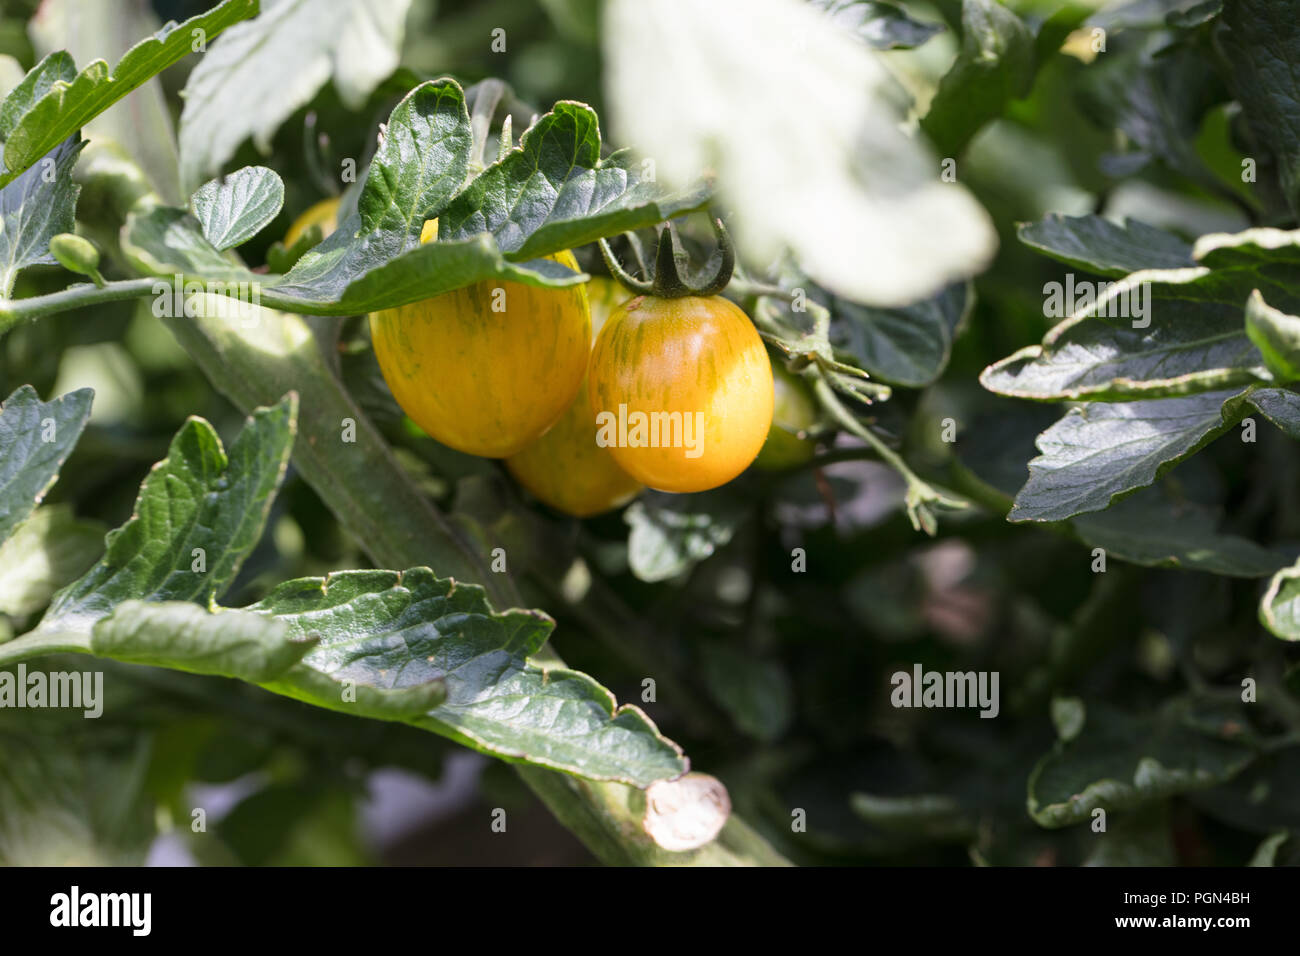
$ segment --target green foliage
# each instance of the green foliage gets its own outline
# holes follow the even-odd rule
[[[917,113],[917,148],[954,160],[935,183],[848,115],[817,144],[753,138],[769,117],[741,99],[695,148],[700,167],[685,182],[661,182],[622,100],[606,108],[601,27],[588,4],[500,4],[508,47],[485,58],[483,20],[474,5],[228,0],[105,61],[76,65],[52,16],[33,55],[25,21],[0,13],[0,137],[0,423],[0,672],[93,663],[111,689],[102,721],[59,710],[0,710],[0,861],[140,863],[156,833],[170,830],[204,864],[366,864],[384,855],[359,832],[360,774],[395,766],[437,778],[443,755],[463,746],[513,765],[532,792],[604,862],[644,864],[837,864],[1282,865],[1299,860],[1300,724],[1300,152],[1292,74],[1300,69],[1300,2],[1134,3],[1092,13],[1072,3],[813,1],[802,23],[841,58],[857,52],[903,77],[878,89],[882,117]],[[621,512],[575,521],[534,504],[498,465],[439,446],[402,415],[378,370],[364,316],[480,282],[568,287],[604,271],[597,239],[643,273],[648,230],[673,219],[690,273],[721,258],[703,212],[725,216],[741,255],[727,290],[816,402],[810,460],[692,496],[647,492]],[[848,207],[814,208],[754,236],[765,196],[736,201],[729,176],[802,149],[829,150],[890,214],[876,256],[842,240]],[[891,245],[945,251],[965,237],[926,228],[937,190],[958,190],[988,211],[1003,245],[981,274],[941,273],[916,302],[859,302],[809,278],[878,270]],[[689,753],[724,783],[735,809],[718,837],[688,852],[665,850],[645,830],[646,793],[692,769]],[[914,670],[998,678],[995,706],[900,707],[891,690]],[[759,58],[810,100],[832,93],[810,81],[818,54],[725,47],[709,60],[726,70]],[[186,833],[194,785],[259,780],[207,833]],[[340,198],[335,231],[314,227],[286,248],[285,227],[323,194]],[[647,68],[646,107],[694,93]],[[182,102],[155,78],[194,51]],[[134,129],[136,107],[149,159],[104,137]],[[573,248],[582,272],[545,258]]]

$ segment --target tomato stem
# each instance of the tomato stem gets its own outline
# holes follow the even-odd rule
[[[665,223],[659,234],[654,275],[648,279],[636,279],[619,264],[606,240],[600,238],[599,245],[606,263],[614,277],[634,294],[654,296],[658,298],[709,297],[721,294],[731,281],[735,265],[735,252],[729,235],[720,217],[711,217],[711,224],[719,244],[705,268],[716,262],[712,269],[712,276],[701,285],[692,285],[683,276],[687,255],[681,244],[674,224],[670,221]],[[643,274],[647,271],[639,240],[633,233],[627,233],[628,240]]]

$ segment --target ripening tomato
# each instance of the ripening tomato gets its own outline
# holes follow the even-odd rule
[[[772,422],[774,395],[772,372],[767,352],[751,321],[740,308],[721,297],[638,295],[615,310],[595,341],[589,376],[590,399],[597,414],[598,440],[610,447],[616,461],[631,475],[651,488],[671,492],[696,492],[716,487],[734,478],[752,462],[762,448]]]
[[[337,227],[337,215],[340,202],[339,197],[331,197],[315,203],[301,214],[291,225],[285,236],[283,243],[286,248],[290,247],[313,225],[320,226],[322,239],[332,233]]]
[[[764,470],[778,470],[798,466],[810,460],[815,455],[816,443],[806,433],[817,423],[817,411],[811,390],[804,379],[787,371],[781,362],[773,364],[775,400],[772,424],[765,443],[754,463],[755,467]]]
[[[594,411],[585,379],[576,397],[562,418],[540,438],[506,461],[506,467],[520,484],[541,501],[565,513],[578,517],[588,517],[613,509],[634,497],[643,487],[619,466],[608,448],[598,445]],[[586,284],[594,334],[598,332],[614,308],[631,295],[612,279],[595,278]]]
[[[591,323],[585,288],[542,288],[514,282],[486,280],[419,302],[370,314],[373,346],[385,379],[404,412],[432,437],[456,450],[485,457],[508,457],[518,452],[554,424],[574,400],[586,370],[591,340]],[[548,257],[578,272],[577,260],[567,251]],[[429,221],[420,240],[429,242],[436,229]]]

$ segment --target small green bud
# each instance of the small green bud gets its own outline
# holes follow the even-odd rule
[[[71,271],[94,278],[97,283],[103,282],[98,269],[100,258],[98,250],[89,240],[74,234],[64,233],[53,236],[49,243],[49,251],[59,263]]]

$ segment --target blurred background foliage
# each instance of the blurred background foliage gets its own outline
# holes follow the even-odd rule
[[[1300,792],[1300,747],[1256,747],[1247,768],[1215,786],[1183,786],[1112,815],[1107,832],[1039,826],[1025,809],[1032,774],[1059,749],[1052,715],[1080,705],[1091,726],[1115,720],[1115,746],[1096,761],[1153,738],[1169,710],[1237,727],[1250,740],[1297,738],[1297,654],[1256,623],[1260,581],[1112,563],[1094,574],[1090,548],[1058,529],[1008,525],[1000,498],[1021,485],[1035,437],[1059,411],[984,393],[976,379],[985,365],[1043,336],[1042,286],[1064,270],[1015,241],[1015,225],[1053,212],[1136,216],[1187,237],[1258,223],[1261,207],[1239,181],[1244,131],[1207,61],[1192,54],[1152,62],[1125,51],[1154,41],[1174,4],[1143,0],[1109,16],[1155,25],[1115,32],[1102,72],[1071,46],[1045,57],[1029,94],[978,133],[960,162],[960,177],[990,213],[1002,240],[940,378],[926,389],[900,388],[871,414],[922,474],[988,504],[944,521],[934,539],[913,531],[902,508],[902,482],[843,438],[828,454],[848,459],[777,475],[749,474],[721,491],[676,501],[646,498],[644,512],[685,511],[711,543],[662,582],[645,582],[628,568],[628,524],[621,512],[578,523],[529,504],[497,465],[440,447],[403,418],[383,384],[360,319],[344,320],[340,364],[350,387],[427,491],[447,507],[479,516],[509,547],[542,551],[555,575],[521,581],[527,600],[558,618],[555,642],[571,666],[594,674],[623,700],[640,701],[643,679],[657,680],[657,700],[643,706],[700,768],[724,779],[737,808],[795,862],[814,864],[1222,864],[1299,861]],[[41,811],[24,817],[5,806],[0,859],[136,861],[190,859],[204,863],[554,863],[592,860],[507,769],[412,728],[340,717],[220,680],[106,664],[114,704],[98,722],[0,710],[0,730],[25,757],[0,765],[0,783]],[[345,157],[368,159],[376,126],[418,77],[504,78],[520,103],[543,109],[559,97],[603,106],[598,0],[412,0],[399,73],[350,111],[330,84],[278,129],[265,156],[246,143],[228,166],[264,163],[286,180],[281,218],[241,252],[256,263],[301,211],[341,187],[330,171]],[[142,301],[94,306],[18,327],[0,339],[0,395],[29,382],[45,397],[85,385],[97,390],[92,421],[49,499],[110,527],[127,518],[139,483],[187,415],[203,415],[228,439],[243,418],[211,387]],[[1177,493],[1216,508],[1229,530],[1293,556],[1300,550],[1300,462],[1294,442],[1264,429],[1256,446],[1225,439],[1177,472]],[[287,578],[366,566],[366,559],[311,490],[291,472],[263,540],[224,602],[241,606]],[[999,671],[1003,703],[997,720],[981,720],[975,710],[900,710],[889,706],[890,675],[917,662],[927,670]],[[903,3],[915,18],[948,27],[922,47],[882,55],[922,109],[958,49],[959,2]],[[1176,91],[1194,154],[1172,156],[1132,139],[1133,115],[1170,106],[1143,100],[1152,68]],[[0,49],[28,69],[36,58],[27,28],[36,0],[4,0]],[[1272,709],[1239,706],[1242,677],[1289,690],[1288,704]],[[17,296],[60,289],[67,275],[51,267],[24,272]],[[180,20],[206,9],[205,0],[153,0],[155,18]],[[191,57],[161,77],[174,120]],[[1166,766],[1205,763],[1194,743],[1171,742]],[[208,833],[191,834],[192,807],[209,808]],[[938,439],[945,417],[961,423],[955,447]],[[508,832],[491,833],[490,808],[507,808]],[[507,52],[492,52],[490,30],[506,29]],[[793,548],[805,549],[807,572],[791,574]],[[640,627],[610,629],[608,609]],[[806,832],[791,831],[792,813],[806,811]],[[1031,19],[1044,4],[1016,4]]]

